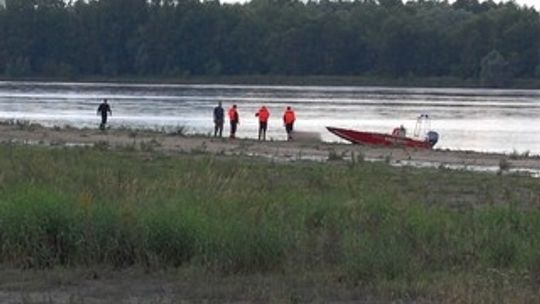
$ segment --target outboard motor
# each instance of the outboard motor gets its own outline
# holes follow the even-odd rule
[[[433,131],[428,131],[426,135],[426,140],[431,146],[432,147],[437,143],[439,138],[439,134],[437,132]]]

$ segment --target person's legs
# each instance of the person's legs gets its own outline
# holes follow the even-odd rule
[[[263,122],[265,123],[261,123],[262,134],[263,140],[264,142],[266,139],[266,134],[267,126],[267,122]]]
[[[100,129],[103,129],[101,130],[105,129],[105,127],[107,123],[107,115],[106,113],[101,115],[101,120]]]
[[[293,129],[293,124],[286,124],[286,126],[285,126],[288,137],[288,140],[292,139],[291,138],[291,133]]]
[[[219,134],[219,137],[222,137],[223,126],[224,122],[219,120],[216,120],[215,122],[214,133],[214,137],[217,137]]]
[[[235,122],[231,122],[230,125],[231,126],[230,131],[230,138],[235,138],[236,129],[237,127],[237,123]]]

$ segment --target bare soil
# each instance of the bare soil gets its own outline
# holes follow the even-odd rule
[[[341,282],[338,276],[330,274],[320,274],[303,277],[280,274],[262,274],[218,276],[187,267],[174,270],[147,271],[140,269],[117,270],[111,269],[72,269],[66,270],[60,269],[38,270],[31,271],[25,270],[0,269],[0,303],[89,303],[93,304],[112,303],[283,303],[370,303],[373,299],[366,295],[361,287]]]
[[[0,129],[0,143],[12,142],[49,145],[97,145],[141,149],[148,149],[172,153],[210,153],[224,155],[237,155],[258,156],[270,158],[277,160],[315,160],[324,161],[331,158],[348,159],[352,157],[373,160],[383,160],[395,163],[428,163],[434,165],[465,167],[493,167],[498,168],[502,166],[508,168],[540,170],[540,157],[525,155],[511,155],[465,151],[410,149],[400,147],[386,148],[340,143],[326,143],[315,140],[311,137],[293,141],[259,141],[251,139],[239,139],[215,138],[204,136],[195,136],[175,135],[143,130],[112,129],[103,131],[95,129],[55,128],[47,128],[35,125],[1,124]]]

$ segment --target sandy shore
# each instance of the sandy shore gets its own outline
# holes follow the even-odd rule
[[[472,168],[489,171],[498,170],[502,163],[506,167],[516,170],[535,171],[540,170],[540,156],[508,155],[493,153],[482,153],[466,151],[430,150],[420,150],[400,148],[381,148],[359,145],[331,143],[326,143],[314,140],[290,141],[271,141],[261,142],[251,139],[241,139],[215,138],[203,136],[190,136],[176,135],[144,130],[112,129],[104,131],[95,129],[49,128],[37,125],[19,124],[6,124],[0,124],[0,142],[5,143],[11,142],[48,145],[107,145],[113,147],[127,147],[139,149],[148,149],[172,153],[186,153],[201,152],[226,155],[250,155],[271,158],[277,160],[308,160],[325,161],[331,158],[351,159],[351,156],[360,157],[366,160],[383,160],[395,164],[423,166],[443,166],[451,168]]]

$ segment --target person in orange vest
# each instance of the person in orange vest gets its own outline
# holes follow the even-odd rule
[[[266,140],[266,133],[268,124],[268,120],[270,116],[270,113],[267,108],[263,105],[255,115],[259,118],[259,125],[258,140],[261,140],[261,136],[263,141]]]
[[[235,138],[235,134],[237,129],[237,125],[239,124],[239,115],[238,113],[236,104],[234,104],[228,111],[229,118],[230,122],[230,138]]]
[[[288,140],[292,140],[291,133],[293,130],[293,126],[296,119],[295,113],[290,106],[288,106],[283,116],[283,119],[288,138]]]

